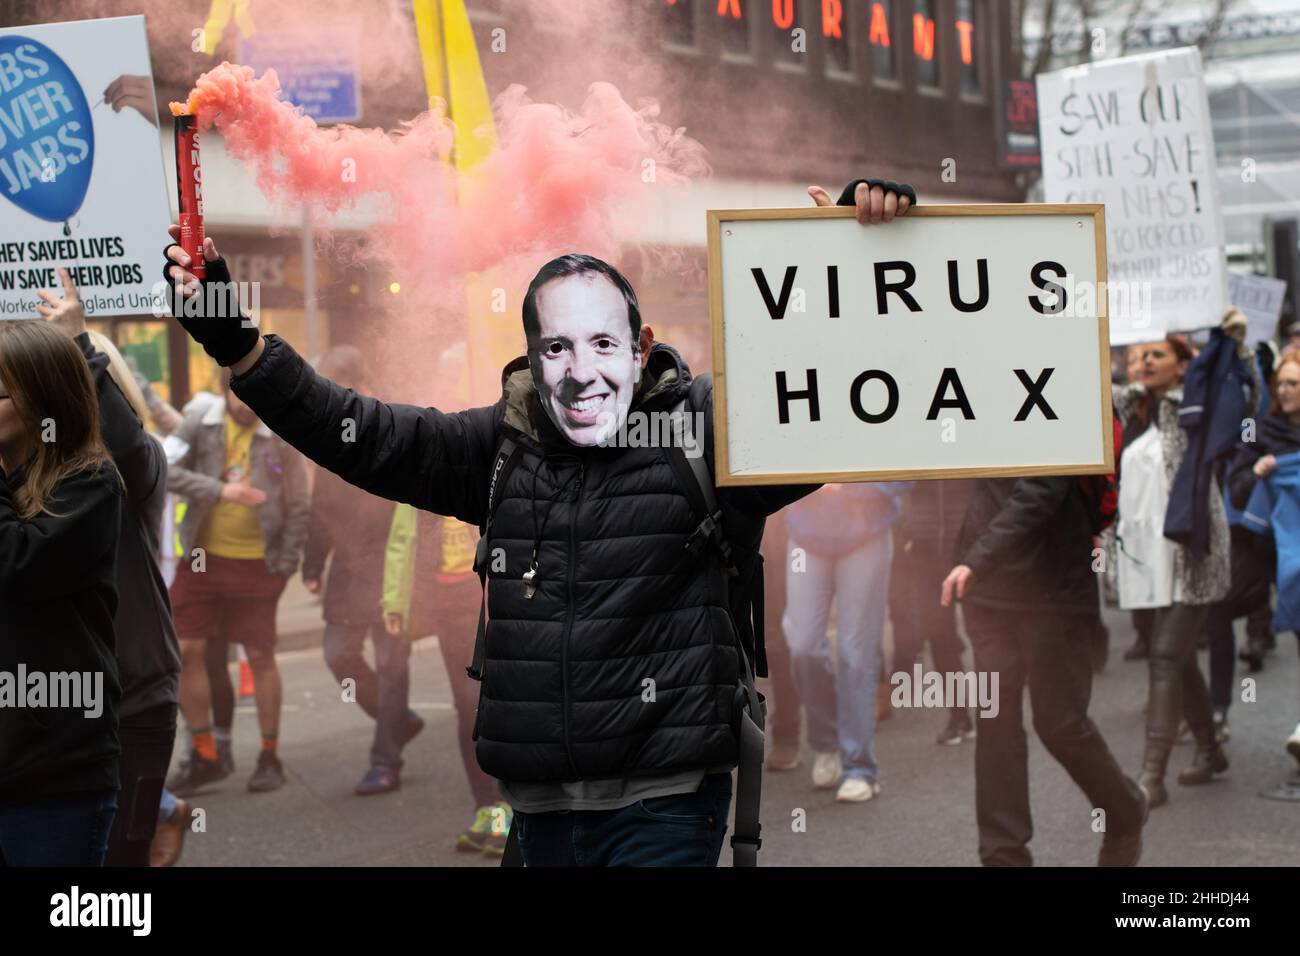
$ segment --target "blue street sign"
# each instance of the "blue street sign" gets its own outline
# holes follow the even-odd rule
[[[355,35],[344,31],[331,31],[306,33],[258,30],[253,36],[241,39],[240,55],[242,63],[252,67],[259,76],[270,67],[276,71],[285,98],[319,123],[353,122],[360,118],[360,57]]]

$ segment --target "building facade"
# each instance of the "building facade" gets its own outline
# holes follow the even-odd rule
[[[660,121],[683,129],[706,147],[713,174],[666,200],[656,215],[623,234],[624,262],[660,339],[678,344],[697,368],[709,365],[705,281],[705,211],[710,208],[807,205],[810,183],[835,191],[856,175],[877,176],[915,184],[922,202],[1020,201],[1024,180],[1002,161],[998,118],[1004,81],[1019,74],[1009,6],[1004,0],[630,0],[624,3],[509,0],[465,0],[489,96],[521,83],[534,101],[578,107],[592,82],[611,81],[629,102],[657,99]],[[11,24],[145,13],[161,117],[168,101],[183,99],[199,74],[226,59],[239,63],[261,39],[329,30],[358,38],[354,55],[359,94],[354,125],[392,129],[428,107],[411,1],[373,0],[361,6],[324,0],[304,23],[300,4],[251,1],[244,6],[193,0],[164,5],[118,0],[0,0],[0,10]],[[282,334],[307,355],[344,341],[362,346],[379,331],[375,317],[401,293],[381,270],[351,268],[315,251],[311,211],[273,208],[215,134],[203,142],[206,226],[222,245],[236,279],[262,283],[262,327]],[[215,381],[211,366],[173,324],[146,317],[122,317],[107,325],[167,397],[178,403]],[[362,208],[323,223],[346,237],[362,237],[375,212]],[[169,123],[163,122],[158,139],[170,177],[175,169]],[[641,265],[667,260],[676,264],[670,271]],[[640,254],[646,250],[669,250],[668,257]],[[175,212],[174,185],[164,184]]]

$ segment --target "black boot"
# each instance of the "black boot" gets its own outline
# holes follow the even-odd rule
[[[1172,714],[1166,688],[1154,679],[1151,683],[1143,764],[1138,783],[1147,796],[1148,809],[1154,809],[1168,802],[1168,795],[1164,782],[1168,762],[1175,740],[1178,717]]]
[[[1163,779],[1163,775],[1158,776],[1144,768],[1139,778],[1138,784],[1146,796],[1148,811],[1168,803],[1168,794]]]
[[[1141,804],[1140,811],[1136,824],[1123,831],[1107,830],[1099,853],[1097,866],[1102,867],[1134,867],[1139,863],[1143,848],[1142,831],[1149,816],[1150,798],[1147,791],[1139,786]]]
[[[1206,747],[1198,744],[1192,766],[1178,775],[1178,784],[1185,786],[1199,785],[1210,782],[1215,774],[1222,773],[1228,769],[1229,763],[1222,747],[1216,742]]]
[[[1168,803],[1168,795],[1164,781],[1168,760],[1173,744],[1173,739],[1166,735],[1153,734],[1149,726],[1146,741],[1142,770],[1137,783],[1146,795],[1148,811]]]
[[[1263,669],[1264,663],[1264,657],[1267,650],[1263,641],[1253,636],[1248,636],[1246,644],[1238,653],[1238,658],[1247,664],[1250,673],[1257,673]]]

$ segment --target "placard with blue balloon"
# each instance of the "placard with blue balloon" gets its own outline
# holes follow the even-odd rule
[[[68,267],[91,316],[129,315],[155,312],[158,247],[170,218],[156,100],[143,16],[0,28],[0,319],[36,318],[37,290],[62,290],[57,268]]]

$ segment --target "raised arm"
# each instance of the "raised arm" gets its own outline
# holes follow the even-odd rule
[[[232,389],[268,427],[303,455],[371,494],[480,525],[486,503],[487,473],[495,447],[496,412],[491,406],[447,415],[435,409],[388,403],[360,395],[318,375],[287,343],[273,334],[263,338],[239,311],[237,295],[226,266],[209,236],[204,247],[206,278],[200,281],[184,268],[191,262],[178,244],[167,247],[164,274],[173,283],[173,315],[219,364],[232,368]]]
[[[85,314],[76,285],[65,267],[58,270],[65,294],[61,298],[46,289],[36,293],[42,302],[36,309],[45,320],[71,337],[86,359],[95,383],[100,413],[101,437],[121,475],[130,501],[139,502],[149,497],[166,477],[166,460],[160,445],[149,437],[137,415],[110,373],[109,357],[96,349],[87,331]],[[155,395],[145,384],[144,393]]]
[[[232,380],[232,389],[273,431],[308,458],[369,493],[474,524],[481,523],[485,501],[489,463],[494,450],[495,410],[489,406],[448,415],[432,408],[386,403],[349,390],[320,376],[283,340],[271,334],[255,366]]]
[[[101,435],[122,477],[129,501],[141,502],[153,495],[159,484],[166,482],[167,468],[162,446],[148,435],[131,406],[110,374],[108,356],[95,350],[87,334],[81,333],[74,339],[86,357],[96,384],[101,416]]]

